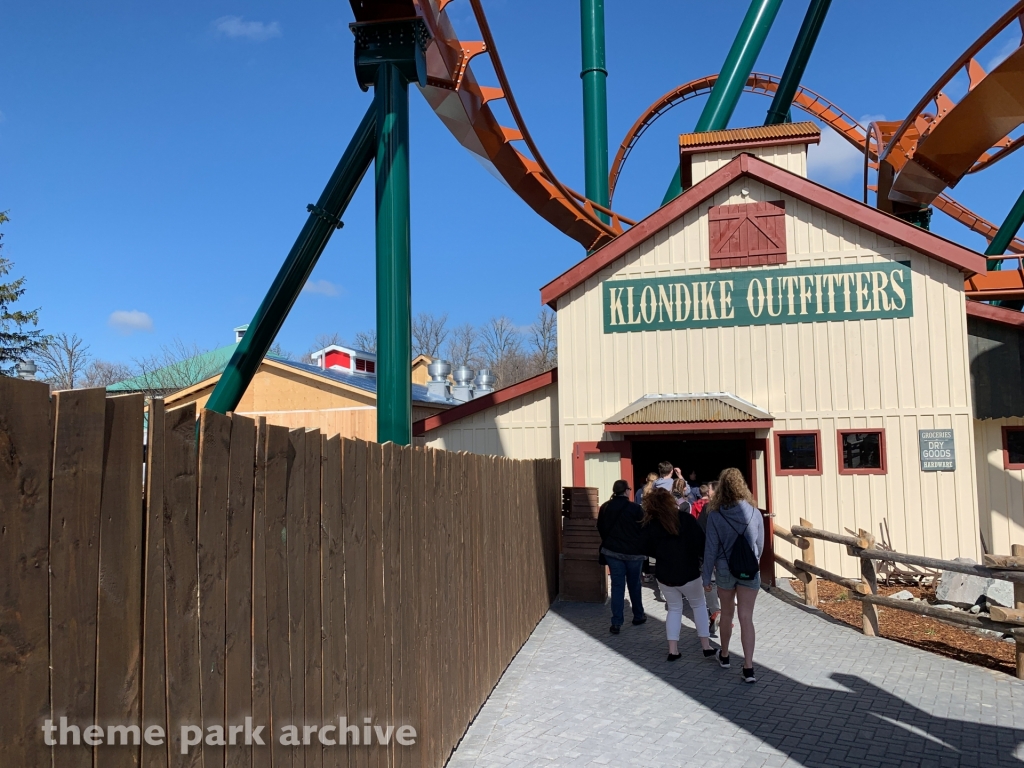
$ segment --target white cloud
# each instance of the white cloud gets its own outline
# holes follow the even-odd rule
[[[262,42],[282,35],[282,31],[278,21],[267,23],[256,21],[246,21],[240,16],[224,16],[217,19],[213,22],[214,30],[219,34],[229,38],[242,38],[257,42]]]
[[[129,335],[137,331],[153,332],[153,322],[151,317],[147,313],[136,310],[118,310],[111,313],[108,321],[108,325],[123,335]]]
[[[302,293],[307,293],[333,297],[339,295],[340,291],[340,287],[333,283],[325,279],[319,280],[311,280],[306,282],[302,289]]]
[[[1020,44],[1019,40],[1011,39],[1006,41],[993,58],[987,63],[986,72],[990,72],[1012,54],[1018,48]]]
[[[863,153],[830,128],[825,128],[822,132],[820,144],[808,147],[808,175],[815,180],[823,182],[839,183],[847,181],[863,173]]]

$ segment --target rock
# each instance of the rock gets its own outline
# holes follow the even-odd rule
[[[948,610],[955,611],[960,609],[956,606],[951,604],[938,604],[932,607],[944,610]]]
[[[912,593],[907,590],[903,590],[888,596],[892,599],[903,600],[908,600],[913,601],[914,597]]]
[[[977,604],[975,604],[975,605],[971,607],[969,612],[972,614],[976,615],[980,613],[981,611],[981,606]]]
[[[984,592],[987,602],[1008,608],[1014,607],[1014,596],[1013,583],[1008,581],[993,579],[989,579],[990,584]]]
[[[978,576],[947,571],[942,571],[936,591],[936,599],[943,603],[947,603],[964,608],[969,608],[977,602],[979,597],[985,594],[994,580]],[[977,565],[975,561],[969,558],[956,558],[954,562]]]

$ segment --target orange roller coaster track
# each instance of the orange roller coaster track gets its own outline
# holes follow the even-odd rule
[[[621,143],[611,166],[609,176],[610,198],[614,197],[614,191],[626,160],[639,139],[651,124],[671,109],[687,100],[710,93],[718,76],[710,75],[681,85],[664,95],[649,106],[628,131]],[[861,152],[867,147],[870,160],[878,160],[872,145],[868,145],[868,133],[862,125],[848,113],[812,90],[802,86],[797,90],[793,106],[826,124]],[[995,234],[998,227],[967,209],[944,192],[933,201],[934,206],[970,229],[990,240]],[[778,87],[779,77],[763,73],[751,73],[744,90],[751,93],[773,96]],[[1024,253],[1024,241],[1016,237],[1008,250],[1018,254]]]

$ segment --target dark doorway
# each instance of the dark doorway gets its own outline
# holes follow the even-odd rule
[[[691,470],[696,470],[699,483],[705,483],[716,479],[723,469],[733,467],[740,469],[749,485],[752,481],[749,476],[750,464],[746,437],[702,439],[667,437],[658,440],[634,439],[632,443],[633,482],[635,488],[642,486],[649,472],[656,472],[658,463],[666,460],[682,470],[684,476],[688,481]]]

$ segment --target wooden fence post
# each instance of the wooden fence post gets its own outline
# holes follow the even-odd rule
[[[879,636],[878,611],[876,604],[861,601],[862,609],[862,631],[865,636]],[[859,558],[862,581],[871,591],[871,595],[878,595],[876,566],[874,560],[867,558]],[[860,528],[857,534],[869,542],[869,549],[875,547],[875,536]]]
[[[1016,650],[1016,677],[1019,679],[1024,679],[1024,639],[1017,637],[1015,642]],[[1015,608],[1019,610],[1024,609],[1024,584],[1017,582],[1013,582]],[[1016,557],[1024,556],[1024,545],[1018,544],[1014,544],[1011,548],[1011,554]]]
[[[804,601],[806,606],[817,608],[818,604],[817,577],[809,573],[806,575],[809,577],[804,586]],[[807,538],[810,545],[803,553],[802,558],[807,564],[816,565],[815,554],[815,543],[814,539]],[[800,517],[800,524],[805,527],[809,528],[813,528],[812,522]]]

